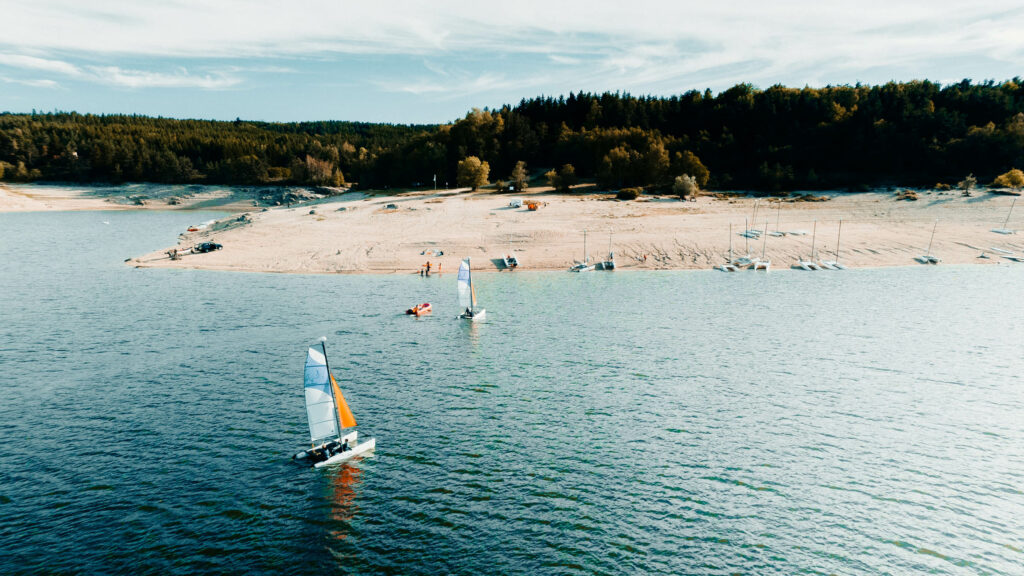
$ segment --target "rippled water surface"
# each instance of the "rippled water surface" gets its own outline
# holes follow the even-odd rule
[[[470,326],[455,320],[455,277],[269,275],[127,268],[122,260],[170,243],[185,226],[215,215],[175,212],[0,213],[0,572],[167,572],[635,574],[1024,574],[1024,394],[1021,372],[1024,267],[917,268],[811,273],[527,273],[477,275],[478,295],[488,310],[486,322]],[[362,429],[378,438],[376,455],[347,466],[312,471],[288,460],[308,442],[301,387],[305,346],[327,334],[331,362]],[[400,313],[420,300],[435,303],[434,317],[415,320]]]

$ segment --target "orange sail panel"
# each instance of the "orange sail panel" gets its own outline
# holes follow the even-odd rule
[[[346,428],[356,426],[356,421],[352,413],[344,399],[332,373],[331,380],[332,390],[341,427]]]

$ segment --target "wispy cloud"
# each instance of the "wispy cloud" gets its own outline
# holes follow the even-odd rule
[[[0,73],[23,82],[79,83],[116,89],[187,88],[211,92],[250,85],[321,88],[341,76],[367,101],[386,92],[395,103],[399,94],[414,103],[458,101],[477,106],[483,94],[490,103],[573,90],[665,93],[704,88],[722,89],[736,83],[814,85],[824,82],[881,82],[925,77],[944,82],[964,77],[1000,79],[1018,75],[1024,55],[1024,9],[1018,0],[986,0],[980,4],[949,0],[865,0],[843,3],[814,0],[733,0],[717,3],[688,0],[522,0],[481,5],[474,0],[393,0],[373,3],[326,0],[307,0],[299,5],[272,0],[178,0],[149,4],[133,0],[33,0],[4,6],[4,32],[0,39]],[[293,75],[278,83],[274,75]]]
[[[18,54],[0,53],[0,67],[6,67],[53,73],[72,78],[111,86],[129,88],[180,88],[225,89],[239,84],[242,80],[239,76],[226,72],[209,73],[200,75],[194,75],[184,68],[179,68],[172,74],[161,72],[121,68],[116,66],[89,66],[81,67],[65,61]],[[27,86],[46,87],[54,87],[58,85],[56,81],[51,79],[7,79]],[[277,72],[288,69],[278,68]]]
[[[241,78],[222,75],[207,75],[197,76],[189,74],[187,70],[181,69],[177,74],[168,74],[155,72],[135,70],[124,70],[118,67],[109,66],[105,67],[89,67],[90,70],[97,81],[114,86],[130,88],[182,88],[225,89],[241,83]]]
[[[45,79],[27,79],[11,78],[3,76],[0,76],[0,81],[7,83],[11,83],[40,88],[56,88],[60,86],[56,81]]]
[[[0,66],[63,74],[70,76],[77,76],[81,75],[80,69],[76,66],[70,63],[58,60],[49,59],[20,54],[0,53]]]

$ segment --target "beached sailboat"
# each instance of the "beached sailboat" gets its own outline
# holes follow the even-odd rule
[[[990,230],[993,232],[1006,235],[1012,234],[1016,233],[1012,230],[1007,228],[1008,223],[1014,206],[1016,199],[1015,197],[1012,202],[1003,226],[1003,227]]]
[[[841,235],[842,220],[840,220],[837,236],[837,243],[835,253],[835,260],[821,261],[819,263],[823,268],[831,270],[845,270],[846,266],[839,263],[839,250]]]
[[[937,219],[934,225],[928,247],[925,255],[916,257],[915,260],[923,264],[937,264],[942,260],[930,254],[930,250],[932,245],[935,233],[937,226]]]
[[[730,222],[729,233],[729,256],[727,262],[718,266],[718,270],[729,272],[735,272],[739,269],[734,263],[732,240],[733,241],[732,225]]]
[[[750,254],[749,245],[749,240],[752,236],[748,235],[747,231],[749,228],[749,221],[745,219],[744,233],[739,234],[745,237],[745,249],[746,255],[732,260],[731,263],[738,268],[746,268],[753,264],[753,259]]]
[[[320,350],[314,347],[308,349],[304,375],[305,402],[312,445],[310,449],[294,454],[293,459],[310,463],[317,468],[343,462],[355,456],[374,450],[375,446],[375,438],[368,438],[359,443],[356,429],[342,435],[345,430],[356,426],[356,421],[343,396],[333,375],[330,371],[326,353],[325,336],[321,340]]]
[[[784,237],[787,233],[780,231],[780,222],[782,202],[781,200],[777,202],[777,218],[776,227],[775,231],[768,233],[771,235],[777,237]],[[767,224],[766,227],[767,230]]]
[[[770,259],[766,259],[766,244],[767,234],[765,234],[762,239],[763,243],[762,250],[762,256],[754,261],[753,268],[755,271],[759,270],[767,272],[770,271],[771,263]],[[766,219],[765,230],[768,228],[768,222]]]
[[[584,258],[583,262],[577,262],[568,270],[572,272],[579,272],[592,271],[595,269],[594,265],[589,263],[589,257],[587,253],[587,233],[584,229]]]
[[[472,321],[482,320],[485,316],[487,310],[477,307],[475,291],[472,280],[470,258],[466,258],[461,261],[457,279],[457,285],[459,302],[459,306],[465,308],[464,312],[458,317]]]
[[[816,229],[816,221],[815,219],[812,234],[811,254],[809,260],[801,260],[797,262],[798,267],[804,270],[813,271],[821,270],[820,265],[815,262],[815,251]]]

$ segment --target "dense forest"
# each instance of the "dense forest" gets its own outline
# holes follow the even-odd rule
[[[861,187],[880,184],[923,185],[956,181],[973,172],[983,183],[1012,168],[1024,166],[1024,84],[1019,78],[1004,82],[937,84],[930,81],[798,89],[776,86],[761,90],[743,83],[718,94],[694,91],[667,98],[613,93],[536,98],[493,110],[474,110],[453,124],[417,126],[339,122],[268,123],[185,120],[116,115],[102,116],[67,113],[0,114],[0,179],[18,181],[138,182],[331,185],[355,183],[362,187],[415,186],[457,184],[459,162],[471,156],[482,161],[490,180],[509,179],[517,163],[524,162],[531,173],[571,164],[576,176],[591,179],[610,189],[628,186],[662,187],[686,173],[708,188],[770,190]]]

